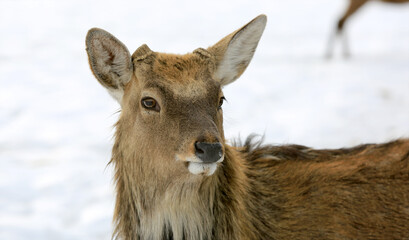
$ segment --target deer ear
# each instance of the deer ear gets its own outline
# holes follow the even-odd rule
[[[90,67],[94,75],[97,79],[120,104],[121,104],[124,91],[124,86],[130,81],[133,71],[133,66],[129,52],[125,45],[112,35],[104,30],[96,28],[93,28],[88,31],[86,38],[86,49],[88,56]]]
[[[208,48],[208,51],[216,58],[216,63],[215,78],[221,82],[222,86],[229,84],[238,78],[244,71],[250,62],[266,25],[267,17],[264,15],[260,15],[246,25],[227,36],[214,45]]]

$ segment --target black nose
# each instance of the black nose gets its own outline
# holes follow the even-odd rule
[[[213,163],[219,160],[223,155],[222,145],[219,143],[195,142],[195,146],[196,156],[204,162],[207,163]]]

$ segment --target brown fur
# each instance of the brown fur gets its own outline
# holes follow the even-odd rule
[[[145,44],[129,57],[133,65],[132,74],[126,72],[117,76],[109,74],[127,66],[129,60],[117,61],[117,54],[123,59],[126,49],[119,53],[115,38],[111,37],[113,48],[94,48],[94,43],[106,38],[108,33],[94,28],[87,37],[87,45],[92,69],[98,79],[110,91],[123,90],[117,96],[122,108],[121,115],[116,125],[116,131],[111,163],[115,165],[116,199],[114,221],[115,225],[114,238],[121,239],[329,239],[409,239],[409,140],[399,140],[384,144],[370,144],[348,149],[330,150],[316,150],[297,145],[271,146],[254,142],[250,137],[245,144],[228,145],[224,139],[222,110],[218,107],[223,95],[221,87],[235,80],[244,70],[250,61],[265,24],[265,17],[261,16],[208,49],[200,49],[185,55],[166,54],[153,52]],[[218,142],[223,146],[224,160],[218,163],[214,173],[208,169],[199,174],[191,170],[191,164],[201,160],[195,157],[195,141]],[[153,98],[160,107],[154,111],[143,107],[143,97]],[[94,56],[108,56],[100,61]],[[243,54],[236,49],[245,50]],[[113,87],[103,81],[108,81]]]

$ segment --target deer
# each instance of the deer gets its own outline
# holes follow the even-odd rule
[[[348,6],[347,7],[345,11],[342,15],[337,22],[334,32],[330,37],[327,48],[326,55],[327,58],[331,58],[334,47],[334,44],[337,38],[341,38],[343,43],[343,53],[344,57],[349,57],[350,53],[347,41],[344,30],[344,26],[347,21],[356,11],[362,7],[367,3],[372,1],[374,0],[349,0]],[[409,2],[409,0],[376,0],[382,2],[396,4],[401,4]]]
[[[97,28],[90,29],[86,37],[86,48],[90,67],[96,79],[118,102],[121,107],[119,119],[115,125],[115,139],[109,164],[113,164],[116,200],[113,218],[113,239],[311,239],[409,239],[409,139],[402,138],[385,143],[365,144],[350,148],[332,149],[315,149],[297,144],[277,145],[266,144],[254,136],[248,137],[244,142],[225,140],[223,128],[223,104],[225,100],[223,88],[238,79],[249,65],[266,25],[267,18],[264,14],[259,16],[208,48],[199,48],[187,54],[162,53],[153,51],[144,43],[131,55],[125,45],[107,31]]]

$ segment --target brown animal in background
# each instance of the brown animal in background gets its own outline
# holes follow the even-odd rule
[[[144,44],[131,55],[125,46],[108,32],[95,28],[88,32],[86,42],[90,65],[95,77],[120,103],[122,110],[117,124],[111,163],[115,165],[116,202],[114,218],[115,228],[113,237],[117,239],[332,239],[409,239],[409,140],[399,140],[383,144],[370,144],[348,149],[330,150],[317,150],[297,145],[271,146],[258,143],[249,138],[245,144],[233,146],[226,142],[223,131],[223,117],[222,106],[224,98],[221,88],[237,79],[244,71],[252,58],[266,24],[266,16],[262,15],[207,49],[200,48],[185,55],[165,54],[152,51]]]
[[[374,0],[349,0],[349,2],[348,6],[346,10],[339,20],[338,20],[335,31],[335,34],[331,35],[327,49],[327,51],[326,55],[328,58],[332,57],[332,54],[334,46],[335,41],[337,37],[342,37],[343,39],[343,55],[347,58],[350,54],[347,42],[344,31],[344,27],[345,23],[349,18],[352,15],[366,3]],[[409,0],[377,0],[383,2],[396,4],[401,3],[405,3],[409,2]]]

